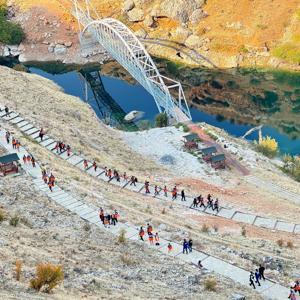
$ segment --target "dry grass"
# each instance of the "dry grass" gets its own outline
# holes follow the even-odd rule
[[[22,267],[22,263],[23,264],[21,260],[17,260],[15,264],[15,276],[17,281],[20,281]]]
[[[207,279],[204,282],[204,286],[205,290],[212,291],[212,292],[216,292],[217,288],[217,282],[215,278],[212,277]]]
[[[126,238],[125,236],[126,232],[125,229],[121,229],[118,237],[118,243],[120,244],[124,244],[126,242]]]

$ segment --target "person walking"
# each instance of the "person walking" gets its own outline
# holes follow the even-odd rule
[[[84,169],[87,169],[88,167],[88,162],[85,158],[83,162]]]
[[[177,189],[174,187],[172,191],[172,200],[176,200],[177,198]]]
[[[10,142],[10,132],[8,131],[7,130],[5,136],[7,143],[8,145]]]
[[[261,286],[259,279],[260,281],[260,275],[258,269],[256,269],[255,272],[255,277],[256,281],[255,282],[259,285],[257,286]]]
[[[104,212],[102,208],[100,207],[99,213],[99,217],[103,225],[104,225]]]
[[[250,272],[249,281],[249,285],[253,287],[255,290],[256,288],[254,282],[254,275],[252,271]]]
[[[199,260],[198,263],[199,270],[200,269],[204,268],[203,267],[201,260]]]
[[[143,241],[144,241],[144,238],[143,238],[145,234],[143,227],[140,227],[139,234],[140,239]]]
[[[35,168],[36,166],[34,157],[31,158],[32,167]]]
[[[147,227],[147,233],[148,235],[152,233],[153,229],[152,227],[148,222]]]
[[[159,194],[158,187],[159,186],[155,185],[154,194],[154,196],[157,196]]]
[[[171,252],[173,248],[171,244],[172,243],[168,243],[167,247],[168,251],[169,254]]]
[[[67,145],[66,148],[68,158],[71,154],[71,149],[70,145]]]
[[[195,208],[198,206],[198,202],[197,198],[194,198],[193,200],[192,207]]]
[[[97,164],[94,160],[93,165],[93,166],[95,173],[97,170]]]
[[[185,193],[183,189],[181,192],[181,201],[186,201]]]
[[[265,267],[261,265],[259,265],[259,267],[258,271],[259,269],[260,279],[263,279],[265,281],[264,273],[265,271]]]
[[[296,295],[292,287],[290,290],[290,295],[289,293],[288,299],[293,300],[297,300]]]
[[[213,205],[213,212],[215,209],[218,213],[219,211],[219,201],[217,197]]]
[[[146,194],[150,194],[149,185],[149,181],[145,181],[144,188],[145,186],[145,192]]]
[[[156,232],[154,236],[155,241],[155,245],[158,246],[160,245],[159,240],[159,236],[157,232]]]
[[[43,128],[41,128],[39,132],[39,137],[42,142],[43,140],[43,136],[44,138],[45,133]]]
[[[149,234],[148,232],[148,237],[150,245],[153,245],[153,234],[151,231]]]
[[[187,243],[186,239],[184,239],[183,244],[183,255],[184,253],[188,254],[188,250],[189,246],[188,241]]]
[[[166,185],[165,185],[163,190],[165,198],[166,196],[167,198],[167,193],[168,191]]]
[[[23,155],[23,163],[26,164],[27,162],[27,160],[26,155]]]
[[[189,239],[188,244],[189,251],[191,254],[192,251],[193,243],[192,239]]]

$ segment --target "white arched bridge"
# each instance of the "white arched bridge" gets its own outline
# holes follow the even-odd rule
[[[89,0],[85,0],[85,4],[84,8],[79,4],[77,0],[72,0],[74,7],[74,16],[77,18],[80,29],[80,40],[84,39],[87,35],[102,46],[110,55],[113,58],[117,61],[152,95],[156,103],[159,112],[165,112],[168,116],[170,121],[183,122],[191,120],[191,114],[182,88],[181,83],[161,75],[158,70],[152,59],[142,44],[131,30],[121,22],[113,18],[95,19],[91,17]]]

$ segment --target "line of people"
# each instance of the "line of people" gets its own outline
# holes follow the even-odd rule
[[[255,272],[251,271],[249,277],[249,285],[256,289],[256,283],[259,286],[261,286],[261,280],[265,281],[265,275],[264,277],[265,267],[263,265],[259,265],[259,268],[255,269]]]
[[[219,209],[219,201],[217,197],[215,200],[213,199],[211,194],[208,194],[207,197],[207,201],[205,204],[205,200],[203,196],[201,195],[193,199],[192,208],[202,208],[200,207],[206,208],[210,208],[214,211],[216,210],[218,213]]]
[[[53,192],[53,187],[55,186],[56,180],[56,179],[52,172],[48,170],[48,172],[46,169],[42,169],[42,178],[44,182],[44,183],[48,185],[50,191]]]
[[[100,206],[99,213],[99,218],[102,223],[105,227],[109,227],[111,225],[115,226],[118,223],[120,216],[117,210],[115,210],[111,213],[105,213],[103,208],[101,207]]]

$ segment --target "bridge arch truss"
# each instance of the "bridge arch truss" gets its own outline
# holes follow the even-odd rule
[[[191,114],[180,82],[161,75],[155,64],[143,45],[131,30],[123,23],[113,18],[109,18],[94,20],[90,17],[90,12],[88,8],[88,1],[86,1],[87,9],[82,9],[76,0],[74,0],[75,8],[75,16],[82,29],[80,34],[82,39],[88,35],[92,38],[94,42],[98,42],[110,55],[113,58],[117,61],[152,95],[158,108],[159,112],[165,112],[172,121],[181,122],[191,120]]]

